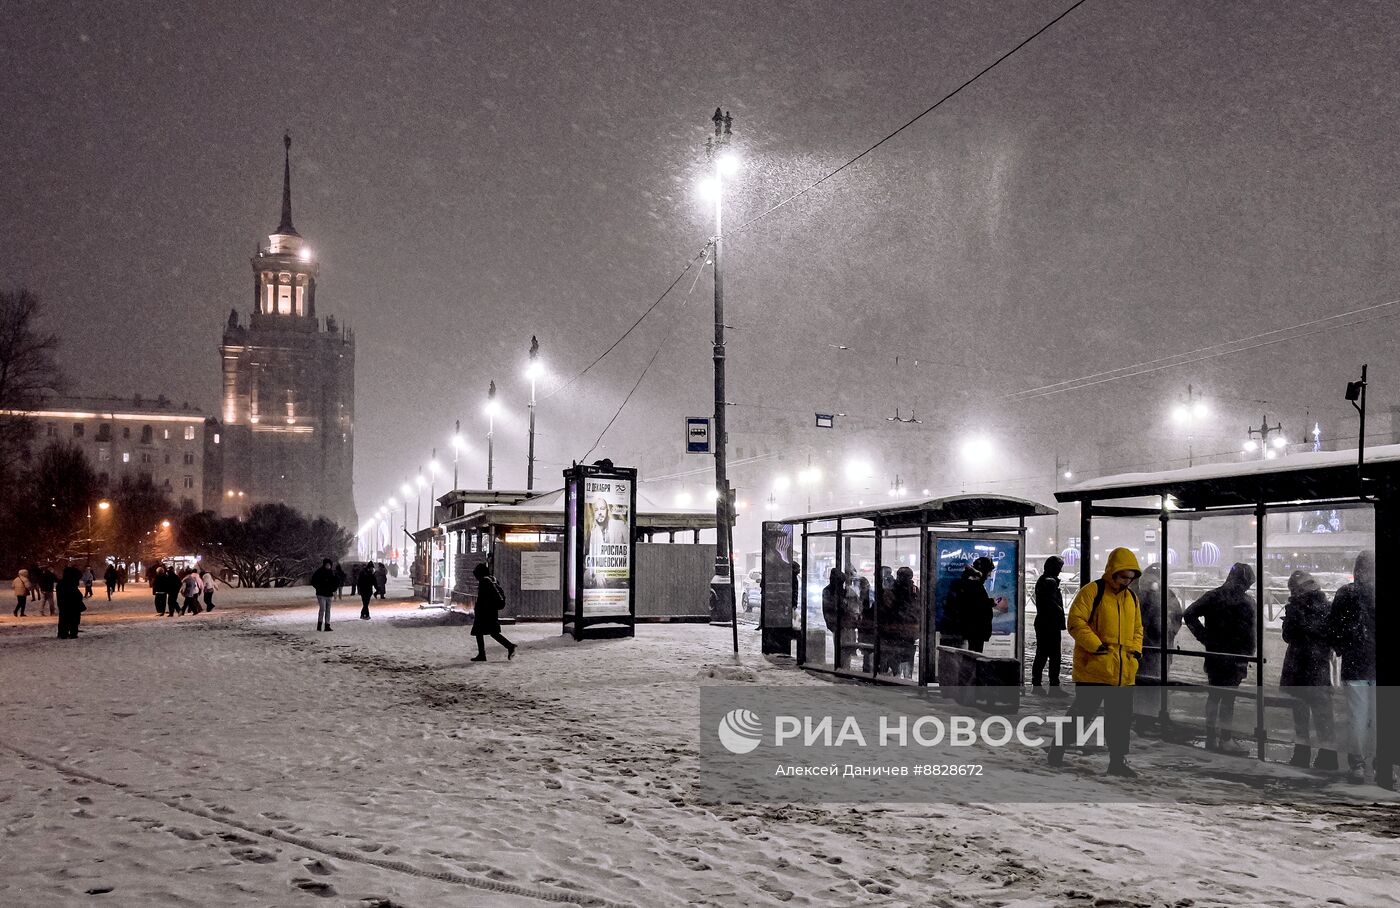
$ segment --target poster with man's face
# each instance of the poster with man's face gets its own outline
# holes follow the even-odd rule
[[[583,482],[584,518],[583,522],[584,578],[581,592],[583,616],[630,615],[631,544],[632,526],[631,501],[631,481],[622,479],[587,477]]]

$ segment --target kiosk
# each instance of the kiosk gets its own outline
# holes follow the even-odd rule
[[[636,469],[615,467],[607,460],[591,464],[576,464],[565,472],[565,556],[563,602],[563,632],[576,638],[630,636],[635,635],[635,570]]]
[[[971,672],[960,666],[946,677],[976,684],[995,679],[998,684],[1019,688],[1025,636],[1025,518],[1055,515],[1055,510],[1036,502],[1007,496],[967,494],[793,516],[763,526],[762,625],[764,652],[792,654],[795,643],[797,662],[805,668],[880,682],[925,685],[940,680],[939,660],[973,665]],[[996,566],[984,585],[996,604],[991,635],[983,655],[939,651],[940,624],[950,585],[974,559],[988,556]]]

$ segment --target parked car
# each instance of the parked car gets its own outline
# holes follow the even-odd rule
[[[758,570],[751,570],[743,580],[741,596],[741,604],[744,611],[749,612],[761,609],[761,583],[762,573]]]

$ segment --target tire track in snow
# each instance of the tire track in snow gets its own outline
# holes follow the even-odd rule
[[[0,747],[30,761],[50,767],[65,776],[74,777],[118,791],[135,798],[159,804],[176,811],[341,860],[426,879],[456,884],[496,894],[520,896],[545,902],[605,908],[629,908],[623,904],[584,894],[532,887],[449,871],[428,871],[405,862],[375,857],[317,842],[269,827],[258,826],[168,798],[135,789],[124,783],[107,779],[67,765],[60,761],[35,754],[5,742],[0,742]]]

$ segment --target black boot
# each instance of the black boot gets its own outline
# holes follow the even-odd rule
[[[1300,768],[1308,768],[1311,761],[1311,750],[1309,746],[1304,744],[1295,744],[1292,757],[1289,762],[1289,765]]]
[[[1389,791],[1395,791],[1396,787],[1394,773],[1394,765],[1387,760],[1386,762],[1378,762],[1375,771],[1375,781],[1378,786]]]
[[[1332,772],[1338,770],[1339,766],[1337,751],[1328,749],[1320,749],[1317,752],[1313,765],[1313,769]]]
[[[1133,779],[1138,778],[1138,773],[1128,765],[1124,756],[1111,756],[1109,766],[1107,771],[1108,775],[1124,778]]]
[[[324,623],[322,620],[318,619],[316,630],[317,632],[321,632],[324,627]]]

